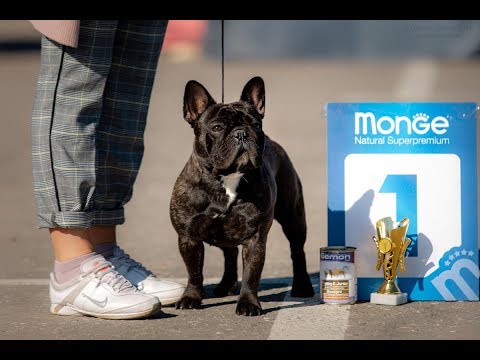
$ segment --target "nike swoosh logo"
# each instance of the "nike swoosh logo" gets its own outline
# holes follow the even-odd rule
[[[106,305],[108,300],[107,297],[102,301],[97,300],[90,297],[88,295],[82,294],[85,297],[93,303],[98,306],[102,308],[104,308]]]

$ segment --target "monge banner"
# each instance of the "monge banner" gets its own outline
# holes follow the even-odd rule
[[[476,103],[328,103],[327,108],[328,209],[328,246],[352,246],[357,248],[355,259],[358,278],[358,300],[369,300],[371,293],[377,291],[384,280],[382,271],[376,271],[377,249],[372,238],[376,233],[375,225],[378,220],[389,217],[398,222],[405,218],[410,220],[407,235],[411,242],[405,253],[405,272],[398,271],[397,283],[401,291],[407,293],[410,300],[479,301],[479,269],[478,246],[476,131],[477,107]]]

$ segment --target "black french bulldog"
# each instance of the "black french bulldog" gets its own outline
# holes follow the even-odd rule
[[[171,221],[178,234],[179,248],[188,272],[188,284],[182,297],[176,304],[177,309],[200,308],[203,294],[203,282],[204,242],[222,248],[225,259],[225,268],[223,278],[214,291],[215,296],[233,295],[237,287],[237,267],[238,245],[242,245],[243,271],[242,284],[236,310],[236,314],[251,316],[261,315],[262,311],[258,295],[258,289],[265,258],[267,236],[274,218],[279,222],[290,243],[293,272],[292,297],[312,297],[314,293],[306,267],[304,248],[306,237],[306,223],[301,181],[284,149],[266,136],[262,130],[262,121],[265,109],[265,90],[263,78],[254,77],[244,86],[240,101],[228,104],[217,104],[205,88],[197,81],[190,81],[186,84],[183,111],[184,117],[194,130],[195,138],[193,152],[174,185],[170,206]]]

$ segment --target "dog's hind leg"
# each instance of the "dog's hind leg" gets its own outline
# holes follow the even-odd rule
[[[237,263],[238,253],[238,247],[221,247],[224,254],[225,260],[225,267],[223,276],[221,281],[214,290],[214,295],[218,297],[222,297],[235,294],[237,289],[238,283]]]
[[[293,281],[291,293],[292,297],[312,297],[314,293],[310,278],[307,272],[305,255],[304,250],[307,229],[306,224],[304,204],[301,185],[297,178],[294,184],[290,184],[286,188],[282,188],[283,184],[279,184],[278,190],[277,201],[275,209],[275,218],[280,224],[290,244],[291,256],[293,267]],[[294,186],[298,187],[298,192],[292,192],[290,186]]]

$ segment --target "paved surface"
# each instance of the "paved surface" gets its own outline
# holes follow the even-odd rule
[[[236,297],[217,299],[208,296],[201,310],[183,311],[167,308],[156,318],[139,321],[109,321],[86,318],[57,317],[49,314],[47,279],[53,259],[47,232],[35,229],[30,162],[30,118],[39,58],[39,53],[0,53],[0,103],[2,128],[0,135],[0,339],[480,339],[480,302],[416,302],[393,308],[363,303],[348,306],[320,305],[318,299],[319,248],[326,245],[326,169],[324,105],[329,101],[428,101],[432,100],[479,101],[480,62],[437,62],[422,60],[407,62],[290,61],[267,61],[231,62],[226,65],[225,101],[237,100],[243,86],[252,76],[261,75],[266,81],[267,105],[264,126],[267,133],[286,148],[304,184],[308,226],[308,236],[306,248],[308,268],[318,294],[308,301],[290,298],[291,271],[288,244],[278,225],[274,225],[270,233],[260,296],[266,315],[259,317],[239,317],[234,314]],[[185,281],[186,271],[177,248],[176,236],[169,219],[168,204],[173,183],[190,153],[193,136],[181,113],[184,86],[188,80],[195,79],[204,84],[216,99],[221,99],[220,62],[215,59],[205,59],[192,63],[175,63],[162,56],[153,93],[146,139],[146,154],[133,199],[126,209],[127,221],[119,232],[119,243],[134,257],[163,277]],[[204,275],[211,285],[221,276],[223,260],[218,249],[207,246]],[[211,295],[213,285],[206,288]]]

